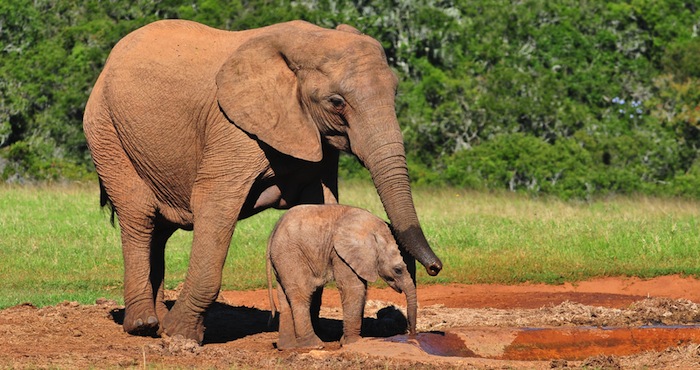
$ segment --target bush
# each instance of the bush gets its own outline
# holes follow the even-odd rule
[[[559,139],[552,144],[533,136],[520,133],[500,135],[472,149],[455,153],[447,161],[444,177],[451,185],[477,189],[504,189],[532,194],[549,194],[564,198],[587,198],[613,193],[642,193],[662,195],[683,195],[694,196],[700,193],[692,188],[700,179],[700,170],[685,172],[666,164],[679,162],[679,151],[673,144],[651,136],[647,133],[641,132],[634,135],[610,137],[589,135],[583,132],[579,132],[570,138]]]
[[[21,141],[13,144],[8,147],[0,153],[0,178],[5,181],[22,183],[38,179],[45,180],[82,180],[91,177],[90,173],[84,165],[76,163],[68,159],[62,158],[58,155],[54,153],[56,147],[54,143],[37,142],[31,143]],[[3,157],[5,160],[4,166],[1,160]]]
[[[456,186],[480,189],[504,189],[535,194],[537,193],[552,194],[567,198],[586,195],[586,171],[592,164],[592,159],[589,153],[582,149],[574,140],[566,139],[559,141],[552,145],[539,138],[521,133],[500,135],[472,149],[455,153],[449,161],[445,171],[445,177],[449,183]]]

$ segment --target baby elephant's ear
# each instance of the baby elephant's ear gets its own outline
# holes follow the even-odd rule
[[[374,235],[354,225],[347,225],[343,229],[334,236],[334,247],[340,258],[348,264],[358,276],[366,281],[371,282],[376,281],[378,277],[377,266],[377,242]]]

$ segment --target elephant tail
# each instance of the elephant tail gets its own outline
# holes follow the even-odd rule
[[[266,267],[268,290],[268,295],[270,303],[270,307],[271,315],[268,321],[268,326],[272,326],[272,323],[276,315],[277,311],[273,296],[272,285],[272,264],[270,256],[270,245],[269,241],[266,251]],[[273,233],[274,236],[274,230]]]
[[[115,226],[115,210],[113,205],[108,195],[103,183],[101,179],[99,180],[100,196],[100,207],[104,207],[107,206],[111,214],[110,217],[110,222],[113,227]]]

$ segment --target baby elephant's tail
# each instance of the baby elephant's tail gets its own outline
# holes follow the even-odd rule
[[[275,304],[273,297],[272,282],[272,265],[270,257],[270,252],[269,241],[268,246],[266,252],[266,267],[268,290],[268,295],[270,303],[270,309],[271,313],[270,317],[268,321],[268,327],[272,326],[272,323],[276,315],[277,310]]]

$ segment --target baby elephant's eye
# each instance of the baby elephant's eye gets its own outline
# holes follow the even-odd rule
[[[403,271],[404,270],[400,267],[395,267],[394,270],[395,275],[399,276],[402,275]]]

